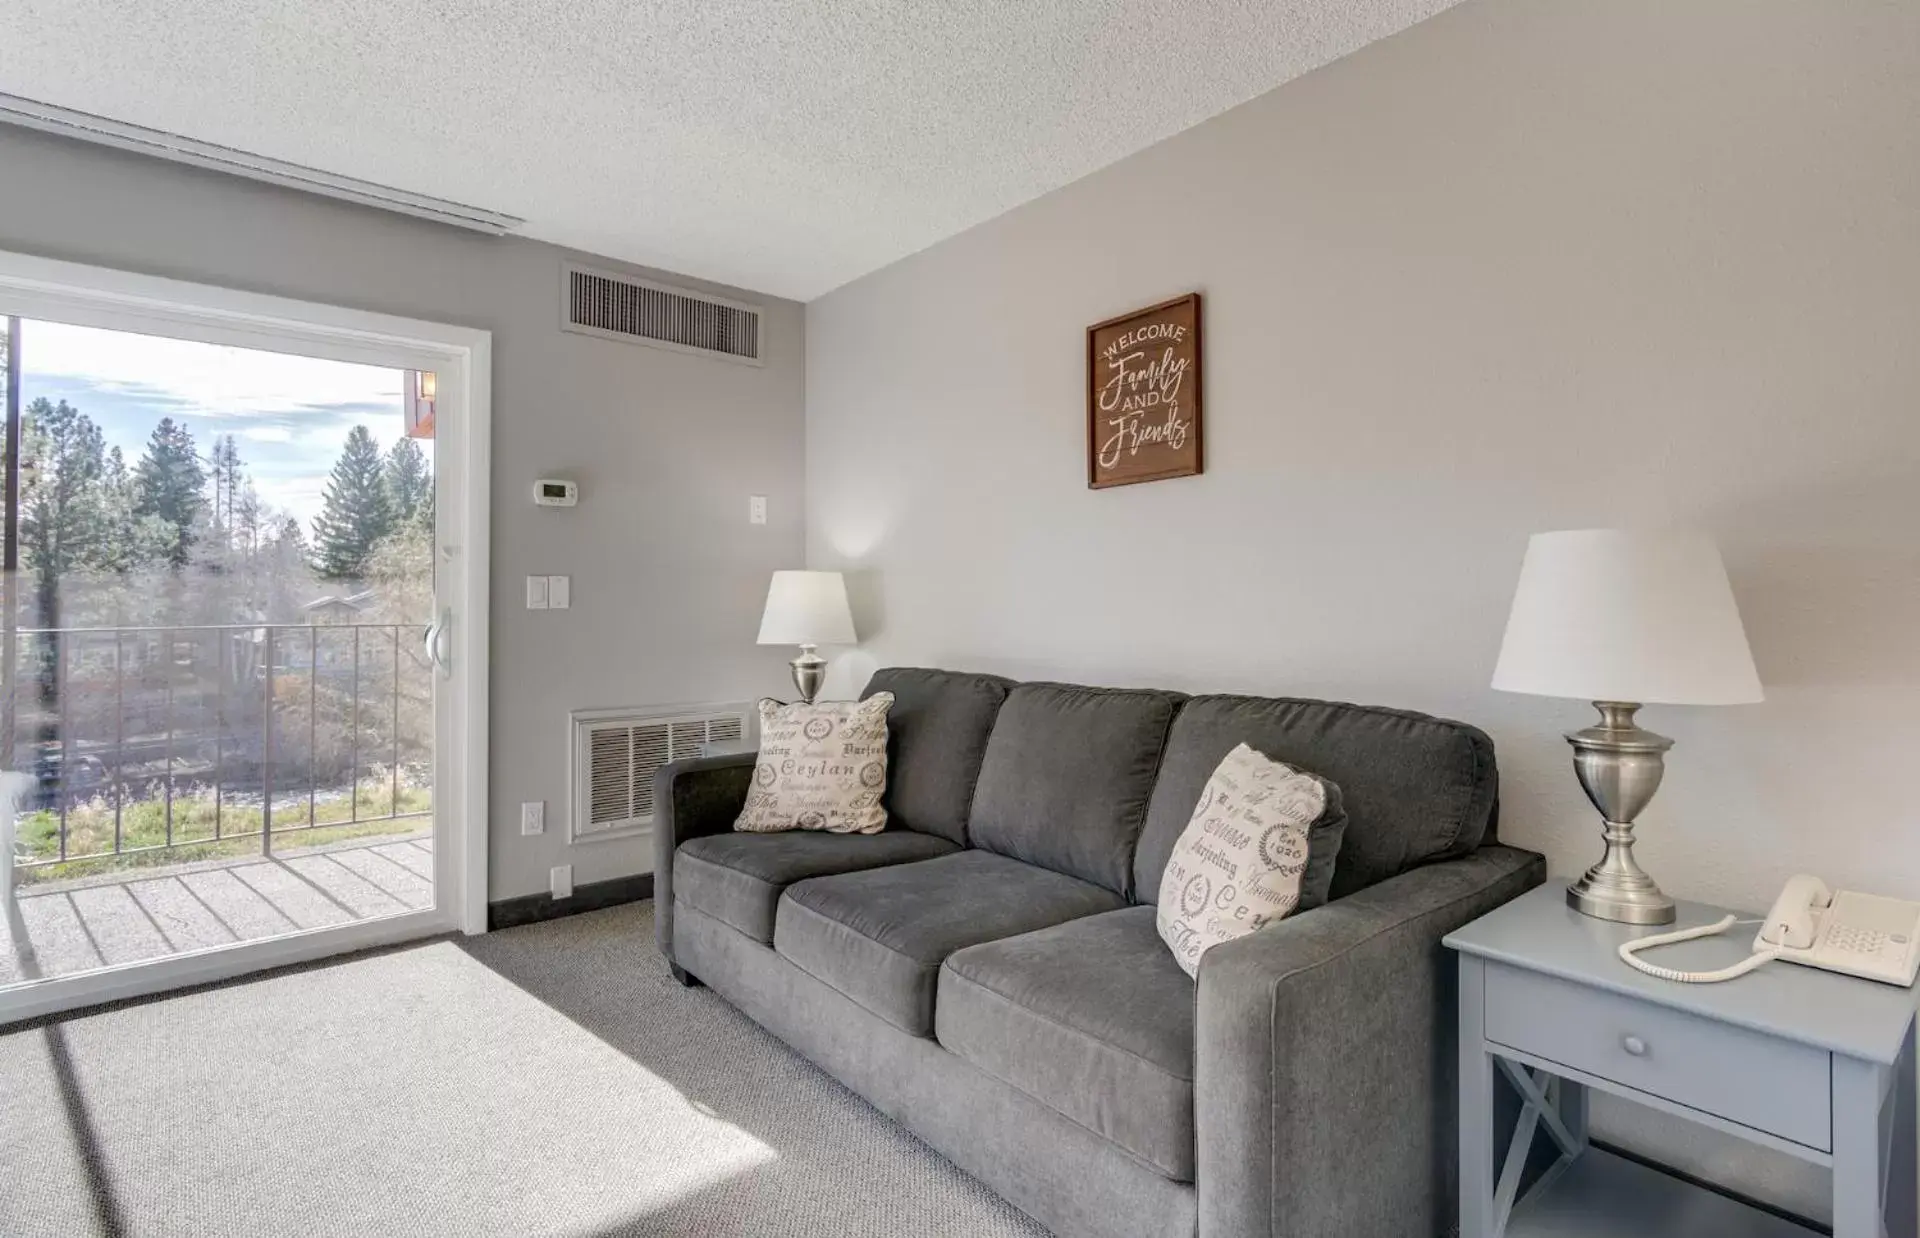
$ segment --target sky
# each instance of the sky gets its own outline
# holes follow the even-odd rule
[[[234,434],[244,466],[266,507],[296,516],[311,535],[311,520],[320,510],[326,480],[352,426],[365,425],[383,451],[402,435],[402,371],[257,350],[23,319],[21,337],[21,398],[23,408],[37,398],[65,400],[100,426],[108,447],[120,446],[131,469],[137,463],[158,420],[167,415],[188,427],[200,455],[208,456],[216,435]],[[431,462],[433,442],[419,443]]]

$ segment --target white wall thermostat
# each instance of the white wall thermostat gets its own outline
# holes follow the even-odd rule
[[[578,486],[573,480],[543,479],[535,483],[535,505],[554,507],[571,507],[576,505],[578,500]]]

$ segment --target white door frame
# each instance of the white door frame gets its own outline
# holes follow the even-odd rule
[[[486,931],[488,827],[488,627],[490,520],[491,332],[60,261],[0,250],[0,314],[279,351],[358,363],[437,372],[436,424],[449,428],[444,440],[437,433],[436,570],[449,576],[452,613],[448,709],[437,710],[435,817],[448,823],[436,848],[436,906],[431,909],[178,955],[32,983],[0,995],[0,1025],[54,1011],[220,979],[269,967],[451,930],[474,934]]]

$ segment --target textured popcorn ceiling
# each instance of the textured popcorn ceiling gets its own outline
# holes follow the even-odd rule
[[[0,7],[0,90],[526,218],[529,235],[617,257],[805,300],[1083,175],[1449,6],[1450,0],[539,0],[14,0]]]

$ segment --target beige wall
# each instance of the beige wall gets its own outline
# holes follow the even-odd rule
[[[491,898],[546,891],[550,865],[572,863],[579,884],[651,869],[645,840],[566,844],[568,712],[573,709],[744,699],[779,690],[786,678],[781,654],[752,644],[769,573],[802,558],[803,316],[798,304],[718,289],[766,306],[767,365],[757,368],[559,331],[560,249],[526,241],[492,238],[0,126],[0,248],[489,329],[493,334]],[[560,613],[524,610],[525,574],[572,574],[572,609]],[[575,509],[536,509],[530,498],[534,479],[557,475],[578,479],[582,498]],[[547,834],[521,837],[517,805],[527,799],[547,802]],[[769,524],[755,528],[746,521],[749,494],[769,496]]]
[[[1597,832],[1558,735],[1591,715],[1581,703],[1494,694],[1487,685],[1525,539],[1531,531],[1637,522],[1702,525],[1720,537],[1769,698],[1753,708],[1648,710],[1644,722],[1677,738],[1667,787],[1645,818],[1643,859],[1677,895],[1763,907],[1792,872],[1920,899],[1920,810],[1909,769],[1920,744],[1920,7],[1872,0],[1476,0],[808,306],[807,447],[809,561],[857,569],[865,649],[840,661],[843,686],[873,663],[926,663],[1113,683],[1319,695],[1423,708],[1476,721],[1496,736],[1503,772],[1503,834],[1569,876],[1596,857]],[[1096,493],[1084,489],[1084,325],[1192,289],[1206,293],[1207,475]],[[1717,1145],[1686,1150],[1677,1136],[1667,1154],[1819,1214],[1822,1175]]]

